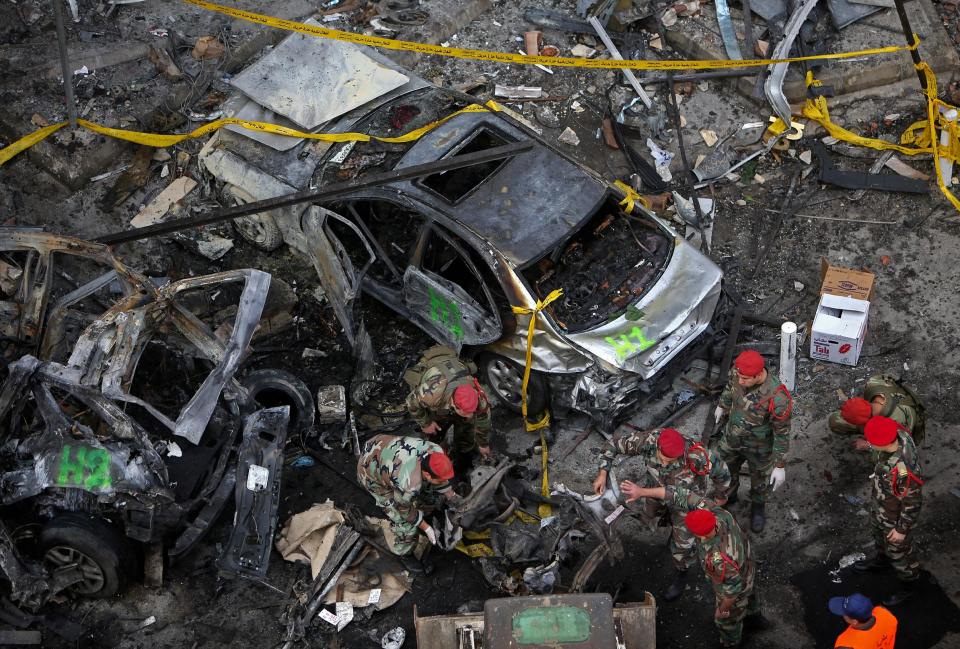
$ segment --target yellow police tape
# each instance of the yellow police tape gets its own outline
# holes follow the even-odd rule
[[[503,52],[430,45],[338,30],[269,16],[200,0],[183,0],[188,4],[250,22],[312,36],[374,47],[464,59],[502,63],[595,69],[673,70],[719,69],[763,66],[778,63],[846,59],[915,49],[919,44],[919,39],[914,34],[914,43],[909,46],[892,46],[849,52],[777,59],[725,60],[638,60],[588,59],[572,57],[533,56]]]
[[[465,113],[472,113],[502,110],[499,105],[491,100],[483,106],[473,104],[426,125],[399,136],[377,136],[361,133],[308,133],[274,124],[231,118],[223,118],[206,124],[188,133],[182,134],[163,134],[147,133],[107,127],[81,119],[77,120],[79,126],[97,133],[143,145],[155,147],[166,147],[178,144],[186,140],[201,137],[228,125],[236,125],[252,131],[259,131],[278,135],[324,141],[333,143],[354,141],[365,142],[373,140],[388,143],[405,143],[415,141],[430,131],[456,116]],[[61,122],[40,129],[28,135],[0,150],[0,165],[66,126],[69,122]]]
[[[541,483],[541,494],[545,497],[549,497],[548,460],[548,447],[543,430],[550,424],[549,408],[545,411],[543,416],[538,422],[532,423],[528,420],[527,394],[533,354],[533,340],[535,327],[538,314],[547,306],[563,294],[562,289],[555,289],[543,300],[538,300],[534,308],[512,306],[513,313],[519,315],[530,315],[527,338],[527,346],[523,379],[521,389],[521,409],[525,427],[528,432],[540,431],[542,476]],[[538,514],[542,517],[550,516],[551,510],[550,505],[544,503],[538,506]]]
[[[937,82],[934,73],[924,61],[915,66],[924,76],[926,83],[927,118],[910,125],[901,136],[901,145],[878,139],[862,137],[837,125],[830,120],[826,99],[821,96],[807,99],[802,112],[803,116],[818,123],[832,136],[844,142],[877,150],[891,150],[907,155],[933,154],[938,188],[955,208],[960,212],[960,200],[948,189],[940,167],[940,159],[946,159],[957,163],[960,158],[960,130],[956,121],[947,120],[940,110],[957,110],[957,108],[938,99]],[[945,149],[940,147],[938,128],[948,134],[949,142]],[[808,72],[806,82],[808,86],[817,86],[821,83],[813,78],[812,73]]]
[[[630,186],[620,180],[615,180],[613,185],[624,193],[625,197],[617,204],[622,207],[624,212],[628,214],[632,214],[635,204],[639,202],[644,208],[649,209],[651,208],[650,202],[639,194]]]

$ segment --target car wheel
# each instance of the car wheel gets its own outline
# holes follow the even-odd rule
[[[45,525],[40,534],[40,546],[45,566],[52,571],[75,565],[80,569],[82,580],[70,586],[67,590],[90,598],[108,598],[116,595],[127,580],[131,562],[129,543],[118,531],[101,519],[80,513],[65,513],[57,516]]]
[[[280,248],[284,244],[282,232],[273,216],[266,213],[232,219],[233,225],[240,237],[262,251],[271,252]],[[238,205],[246,204],[255,200],[250,194],[235,186],[230,185],[226,187],[226,192],[234,201]]]
[[[296,434],[309,434],[313,429],[315,414],[315,405],[314,398],[308,386],[296,376],[286,371],[271,368],[253,371],[241,380],[241,384],[250,392],[250,397],[263,407],[290,406],[289,438]]]
[[[485,353],[478,356],[477,363],[481,377],[500,403],[515,413],[521,413],[522,382],[524,370],[523,366],[498,354]],[[528,416],[535,416],[545,411],[549,403],[549,389],[546,378],[542,373],[532,370],[529,378],[527,399]]]

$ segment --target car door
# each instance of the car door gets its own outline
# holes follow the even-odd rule
[[[362,323],[355,313],[354,304],[360,293],[362,279],[376,258],[372,248],[361,230],[351,221],[336,213],[318,206],[313,206],[304,214],[303,229],[306,234],[309,253],[326,294],[351,346],[355,348]],[[346,246],[341,240],[342,235],[350,238]]]
[[[465,244],[458,242],[455,237],[435,224],[429,233],[427,242],[422,251],[405,270],[403,281],[403,302],[410,314],[410,318],[436,340],[453,348],[458,352],[463,345],[481,345],[497,340],[502,335],[502,325],[490,287],[469,254]]]

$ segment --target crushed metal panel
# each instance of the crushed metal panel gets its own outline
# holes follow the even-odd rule
[[[355,348],[357,341],[357,322],[354,316],[353,304],[360,291],[360,284],[363,276],[376,257],[365,237],[353,223],[339,215],[326,209],[314,206],[304,218],[304,228],[310,247],[309,252],[325,292],[351,346]],[[366,248],[369,258],[363,268],[358,271],[353,265],[341,242],[333,234],[326,225],[327,218],[334,218],[353,230]]]
[[[290,414],[290,406],[258,410],[246,418],[239,454],[236,487],[236,509],[233,529],[217,564],[221,571],[255,579],[264,579],[268,568],[280,499],[280,484],[283,461],[283,450],[286,439]]]
[[[449,345],[458,353],[463,344],[478,345],[493,341],[500,337],[501,329],[497,320],[459,286],[428,271],[409,266],[404,273],[403,286],[403,301],[418,324],[437,341]]]
[[[769,75],[764,84],[764,92],[769,103],[778,117],[787,125],[791,125],[791,108],[783,92],[783,84],[790,63],[778,63],[768,66]],[[804,0],[803,4],[798,7],[789,18],[784,29],[784,38],[777,44],[770,58],[778,59],[787,58],[803,24],[819,0]]]
[[[274,124],[295,130],[301,130],[299,125],[279,114],[265,107],[243,94],[234,94],[222,106],[225,116],[250,121]],[[225,129],[256,141],[278,151],[288,151],[305,140],[300,138],[274,134],[266,131],[250,129],[235,125],[226,125]]]
[[[709,259],[676,234],[676,244],[670,261],[659,279],[644,296],[622,315],[600,326],[584,332],[567,335],[568,339],[614,366],[649,378],[708,326],[721,293],[722,271]]]
[[[406,83],[409,77],[373,60],[355,46],[335,40],[320,39],[296,33],[290,35],[270,52],[231,80],[231,84],[262,105],[292,120],[302,128],[312,129]],[[320,25],[314,20],[307,20],[306,24]]]
[[[187,438],[196,445],[200,440],[225,386],[232,378],[240,363],[244,358],[249,344],[258,325],[270,286],[271,274],[262,271],[249,269],[230,273],[220,273],[216,282],[209,283],[219,283],[221,275],[225,281],[232,274],[236,278],[245,276],[245,281],[231,335],[225,346],[222,358],[206,378],[200,388],[181,411],[174,430],[175,434]],[[202,284],[204,278],[191,279],[170,284],[162,290],[175,297],[177,292]]]

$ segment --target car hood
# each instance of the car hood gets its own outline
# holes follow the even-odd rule
[[[649,377],[708,325],[719,298],[723,273],[715,263],[668,227],[675,240],[674,251],[660,278],[651,289],[620,316],[595,328],[566,336],[575,345],[618,368]]]

